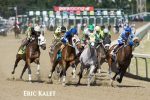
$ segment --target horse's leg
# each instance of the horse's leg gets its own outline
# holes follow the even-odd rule
[[[63,70],[61,70],[59,77],[59,82],[61,82],[61,79],[63,74]]]
[[[79,75],[79,79],[77,85],[77,87],[80,83],[81,79],[83,75],[83,68],[84,70],[82,63],[81,65]]]
[[[113,63],[111,59],[111,56],[108,60],[109,70],[109,74],[111,85],[112,87],[113,85],[113,83],[114,81],[111,76],[112,70],[111,72],[112,63]]]
[[[22,58],[18,55],[17,54],[16,59],[12,73],[13,75],[15,72],[15,70],[18,64],[21,59]]]
[[[116,78],[116,77],[120,72],[120,68],[119,67],[118,71],[117,71],[112,79],[114,82]]]
[[[26,63],[23,69],[21,74],[20,79],[22,79],[22,77],[27,68],[27,64]]]
[[[40,75],[40,65],[39,58],[38,58],[34,61],[37,65],[37,70],[36,74],[39,75]]]
[[[88,77],[88,84],[86,85],[90,86],[91,82],[91,80],[93,76],[94,72],[93,74],[95,67],[95,65],[91,65],[90,67],[90,71]]]
[[[66,63],[64,60],[63,65],[63,78],[62,83],[63,81],[62,85],[65,86],[66,84],[66,72],[69,66],[69,63]]]
[[[112,70],[111,70],[113,62],[108,62],[109,68],[108,69],[108,73],[111,80],[112,78]]]
[[[37,72],[36,72],[38,80],[40,80],[40,65],[39,58],[38,58],[34,61],[37,65]]]
[[[101,60],[99,55],[98,58],[98,67],[96,68],[96,72],[98,68],[98,72],[100,75],[101,71],[101,62],[100,64]]]
[[[126,69],[120,69],[120,78],[117,78],[117,82],[121,83],[124,75],[126,71]]]
[[[54,70],[55,72],[55,69],[59,61],[55,60],[53,63],[53,65],[51,70],[48,76],[48,77],[50,81],[51,82],[52,82],[52,78],[51,80]]]
[[[72,70],[73,78],[76,78],[76,64],[74,64],[72,65],[73,71]]]
[[[31,71],[30,64],[31,62],[29,57],[26,61],[28,69],[29,81],[30,83],[32,79],[31,75]]]

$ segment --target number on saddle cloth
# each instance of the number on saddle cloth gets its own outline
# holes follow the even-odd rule
[[[25,54],[26,46],[24,46],[20,48],[18,52],[18,54]]]

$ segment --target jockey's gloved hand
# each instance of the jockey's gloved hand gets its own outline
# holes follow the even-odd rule
[[[129,41],[129,45],[132,46],[134,45],[134,42],[133,41]]]

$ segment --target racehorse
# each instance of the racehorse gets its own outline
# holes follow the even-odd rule
[[[63,75],[63,80],[61,81],[63,81],[62,85],[65,86],[65,84],[66,72],[69,66],[72,66],[73,68],[73,77],[75,77],[75,75],[76,63],[75,65],[76,59],[79,57],[77,57],[75,48],[71,45],[70,44],[66,44],[66,46],[62,49],[61,53],[61,57],[60,60],[57,56],[58,52],[60,52],[60,47],[62,43],[59,43],[55,46],[53,56],[50,56],[50,58],[52,62],[52,68],[48,77],[50,80],[50,82],[52,82],[52,78],[51,80],[54,71],[55,71],[57,65],[59,64],[62,70],[60,73],[60,79]],[[80,45],[80,41],[77,41],[79,40],[75,38],[72,42],[75,42],[75,45],[78,49],[79,51],[81,47],[82,49],[81,43]],[[72,39],[71,37],[71,39],[70,42]]]
[[[40,46],[44,51],[46,48],[46,41],[44,36],[42,36],[44,35],[37,32],[33,31],[35,32],[35,36],[32,36],[33,40],[26,46],[25,53],[22,54],[18,53],[17,52],[16,59],[12,73],[13,75],[15,72],[15,70],[20,60],[24,60],[25,61],[25,65],[21,74],[20,79],[22,79],[22,77],[27,68],[28,68],[29,80],[31,83],[31,67],[30,69],[31,65],[29,65],[33,62],[35,62],[37,65],[37,74],[40,75],[40,64],[39,60],[40,56]]]
[[[98,68],[97,66],[98,70],[98,73],[101,73],[101,65],[105,62],[107,62],[108,52],[111,41],[111,39],[110,35],[106,34],[104,37],[103,41],[101,41],[98,43],[97,44],[97,48],[96,46],[98,57]]]
[[[16,24],[13,29],[13,30],[15,34],[15,38],[18,38],[20,33],[21,33],[21,30]]]
[[[91,46],[89,46],[83,50],[83,52],[81,54],[79,59],[81,64],[79,75],[79,79],[77,85],[77,87],[80,83],[82,76],[83,71],[86,67],[88,71],[90,68],[90,71],[88,77],[88,84],[86,85],[90,86],[92,78],[93,78],[93,74],[95,77],[95,70],[97,66],[98,58],[97,59],[97,54],[94,42],[91,42],[90,45]]]
[[[124,75],[126,71],[130,64],[132,57],[132,52],[136,46],[138,46],[140,41],[139,40],[138,38],[134,38],[133,41],[133,43],[129,43],[127,40],[124,44],[124,45],[121,46],[118,50],[116,54],[116,61],[113,61],[111,53],[109,56],[108,62],[110,69],[114,66],[112,66],[115,62],[115,66],[113,67],[117,68],[117,71],[116,71],[114,76],[111,81],[111,85],[113,86],[113,82],[115,81],[117,75],[118,75],[119,73],[120,77],[117,77],[117,82],[121,83]],[[109,53],[112,51],[115,46],[115,45],[111,47]],[[118,68],[117,66],[118,64]]]

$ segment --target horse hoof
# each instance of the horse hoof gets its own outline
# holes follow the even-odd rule
[[[121,79],[117,78],[117,82],[120,83],[121,83]]]
[[[53,84],[53,82],[54,81],[50,80],[46,83],[49,84]]]
[[[49,80],[51,77],[51,75],[48,75]]]
[[[95,81],[91,84],[96,85],[96,81]]]
[[[14,74],[14,71],[12,71],[12,74]]]

